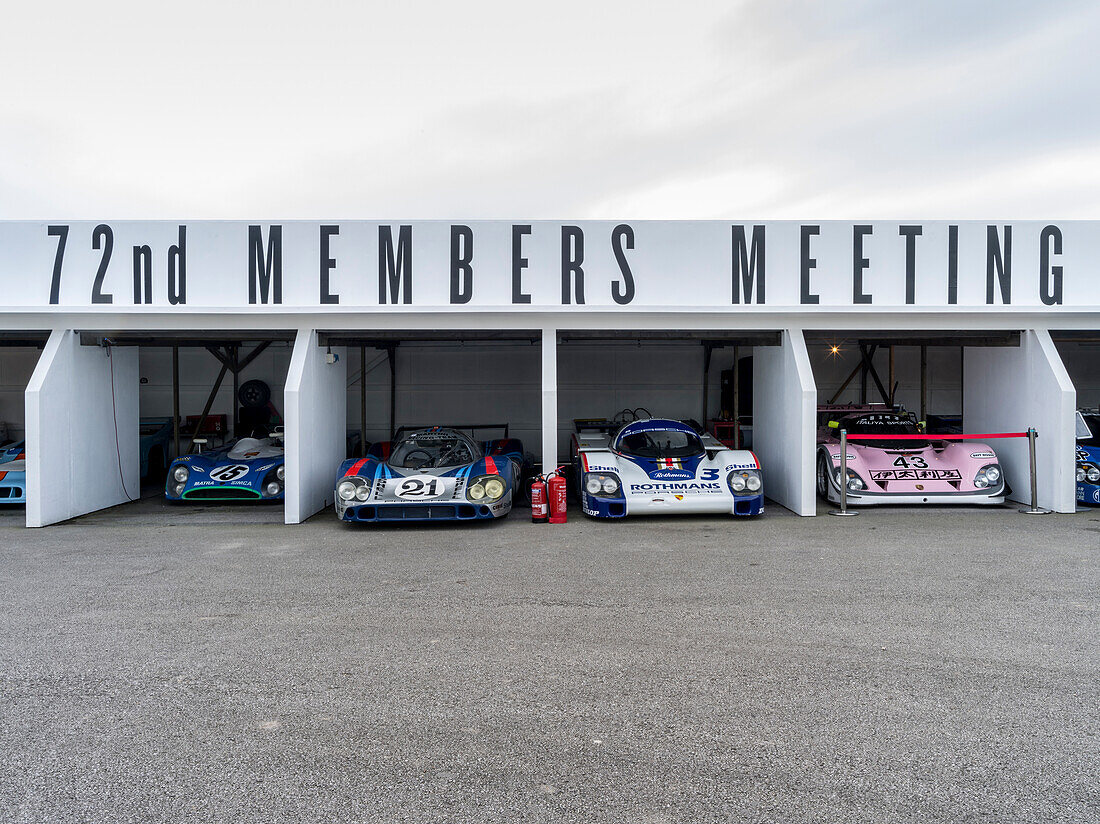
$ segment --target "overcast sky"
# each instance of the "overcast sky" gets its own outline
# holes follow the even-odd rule
[[[920,0],[744,0],[740,2],[369,3],[200,0],[172,4],[106,1],[97,3],[6,3],[0,32],[0,218],[608,218],[1100,218],[1100,4],[1092,0]]]

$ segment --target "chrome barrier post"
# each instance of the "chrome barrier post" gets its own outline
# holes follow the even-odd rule
[[[840,462],[840,510],[830,510],[828,514],[836,516],[853,516],[860,513],[847,510],[847,434],[845,429],[840,429],[840,447],[841,451]]]
[[[1018,510],[1023,514],[1050,514],[1051,510],[1039,508],[1037,502],[1037,478],[1036,455],[1036,446],[1037,432],[1033,427],[1029,427],[1027,431],[1029,454],[1030,480],[1031,504],[1030,508]]]

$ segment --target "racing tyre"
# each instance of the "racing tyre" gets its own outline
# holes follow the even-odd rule
[[[817,494],[824,500],[828,501],[829,468],[827,460],[823,454],[819,454],[817,463],[816,478],[816,482]]]
[[[266,406],[270,400],[271,396],[271,391],[267,384],[260,380],[253,379],[246,382],[239,387],[238,394],[238,399],[242,406],[249,408],[261,408]]]

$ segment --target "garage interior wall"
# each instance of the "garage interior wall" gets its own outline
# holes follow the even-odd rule
[[[8,439],[16,441],[25,439],[25,392],[42,350],[36,347],[12,346],[0,346],[0,421],[6,426]]]
[[[927,411],[929,415],[957,415],[962,413],[963,398],[962,393],[963,367],[961,346],[928,346],[927,351]],[[808,342],[808,351],[819,393],[819,403],[827,403],[862,359],[856,337],[838,338],[833,341],[815,340]],[[920,413],[920,346],[894,346],[895,380],[898,384],[895,401],[914,413]],[[889,390],[889,346],[881,345],[872,359],[883,385]],[[860,378],[857,374],[838,398],[837,403],[858,403],[860,399]],[[868,377],[867,401],[875,404],[882,401],[872,378]],[[834,355],[830,350],[830,343],[837,345],[840,351]]]
[[[1017,432],[1033,427],[1038,431],[1037,454],[1038,505],[1059,512],[1075,511],[1074,472],[1075,389],[1049,334],[1046,330],[1028,330],[1022,334],[1020,347],[967,347],[965,369],[967,378],[965,386],[964,431],[980,433]],[[1030,503],[1030,479],[1028,445],[1026,439],[998,439],[990,443],[998,457],[1012,490],[1011,499]]]
[[[139,448],[138,353],[134,347],[113,347],[110,351],[96,346],[82,346],[76,333],[66,330],[52,332],[26,389],[27,467],[27,526],[42,526],[136,499],[139,495]]]
[[[131,347],[139,350],[138,360],[140,371],[140,413],[142,417],[171,417],[173,411],[172,396],[172,350],[170,345]],[[180,415],[184,418],[189,415],[200,415],[222,365],[203,347],[180,347]],[[292,343],[287,341],[274,341],[240,374],[240,383],[253,379],[263,380],[270,387],[272,401],[280,414],[285,418],[282,400],[287,371],[291,359]],[[211,415],[225,414],[231,428],[235,409],[232,374],[227,372],[211,409]],[[256,344],[250,343],[241,346],[242,357],[252,350]]]
[[[1059,341],[1056,346],[1076,391],[1078,408],[1095,408],[1100,406],[1100,342]]]

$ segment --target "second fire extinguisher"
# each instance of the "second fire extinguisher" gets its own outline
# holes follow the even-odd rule
[[[548,490],[548,498],[550,511],[549,522],[553,524],[563,523],[567,522],[567,482],[560,468],[550,476],[547,486]]]

